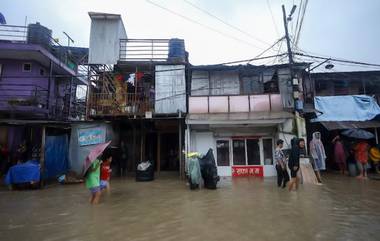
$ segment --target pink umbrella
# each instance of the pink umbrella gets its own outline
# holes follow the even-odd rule
[[[90,167],[94,161],[98,158],[109,145],[112,142],[110,141],[106,143],[99,144],[93,147],[90,152],[86,158],[83,166],[83,170],[82,174],[84,175]]]

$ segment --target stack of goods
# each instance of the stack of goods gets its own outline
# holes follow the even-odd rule
[[[123,76],[119,74],[116,74],[114,78],[114,83],[116,90],[116,97],[115,97],[118,108],[121,112],[125,112],[126,108],[127,96],[127,85],[124,83]]]

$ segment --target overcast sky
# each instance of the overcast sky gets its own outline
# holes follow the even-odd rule
[[[33,23],[37,21],[53,30],[54,37],[58,37],[61,43],[67,43],[62,31],[68,32],[75,41],[75,46],[83,46],[88,47],[90,27],[89,11],[113,13],[121,14],[129,38],[183,38],[192,64],[211,64],[250,58],[255,57],[284,34],[281,5],[285,4],[288,13],[293,4],[300,5],[300,0],[150,0],[153,2],[204,25],[200,25],[170,13],[144,0],[1,0],[0,9],[9,24],[18,25],[24,25],[26,15],[28,23]],[[380,50],[379,46],[380,34],[380,0],[309,0],[300,37],[299,48],[310,53],[380,64]],[[192,6],[188,2],[192,3],[245,32],[242,33],[220,22]],[[298,12],[298,8],[289,29],[294,29]],[[279,45],[271,51],[266,54],[277,54]],[[334,71],[343,70],[344,66],[335,66]],[[282,46],[282,51],[286,51],[285,42]],[[219,32],[210,30],[211,28]]]

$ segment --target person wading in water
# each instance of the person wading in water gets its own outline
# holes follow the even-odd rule
[[[297,174],[300,168],[300,149],[302,149],[305,147],[305,143],[304,139],[293,138],[291,142],[292,147],[291,148],[291,152],[289,158],[288,165],[291,172],[291,180],[289,184],[289,191],[291,191],[295,188],[296,191],[298,189],[299,181]]]
[[[286,158],[282,150],[283,146],[283,140],[279,139],[277,142],[277,147],[275,151],[275,165],[277,173],[277,181],[278,187],[280,187],[285,188],[287,183],[289,180],[289,176],[287,171],[286,162]]]

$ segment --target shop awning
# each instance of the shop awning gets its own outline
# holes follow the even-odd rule
[[[202,124],[211,124],[209,125],[222,124],[232,125],[241,124],[249,124],[259,126],[264,126],[280,124],[285,122],[285,121],[294,117],[292,113],[286,112],[249,112],[245,113],[218,113],[210,114],[212,113],[204,114],[189,114],[186,119],[186,123],[191,125]]]
[[[373,97],[368,96],[364,95],[348,95],[344,96],[322,96],[315,97],[314,103],[315,105],[315,109],[321,114],[317,114],[317,118],[312,120],[312,122],[334,122],[343,121],[347,122],[352,121],[356,122],[373,120],[380,115],[380,108]]]
[[[321,122],[321,123],[326,129],[330,131],[332,130],[351,129],[359,128],[363,129],[370,128],[376,128],[380,127],[380,122],[378,121],[342,121],[338,122],[334,121],[327,121],[325,122]]]

